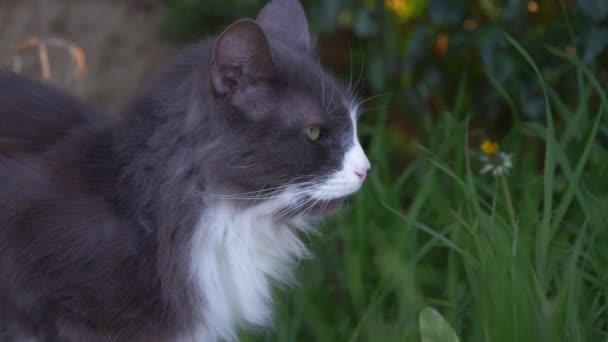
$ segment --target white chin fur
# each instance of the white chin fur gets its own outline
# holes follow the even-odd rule
[[[265,326],[271,324],[271,291],[273,283],[292,283],[291,267],[294,262],[308,255],[307,249],[298,237],[298,231],[312,231],[312,227],[301,217],[296,217],[289,223],[273,221],[273,214],[285,206],[294,196],[284,195],[249,208],[236,207],[231,201],[221,200],[208,207],[203,213],[192,241],[191,252],[192,257],[191,266],[192,276],[199,289],[201,300],[200,309],[203,321],[193,335],[185,337],[183,341],[236,341],[235,328],[240,325]]]

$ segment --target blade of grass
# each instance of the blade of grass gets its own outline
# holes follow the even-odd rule
[[[447,247],[459,253],[469,261],[474,263],[474,259],[466,252],[461,248],[444,236],[438,233],[429,227],[412,219],[400,212],[390,207],[384,203],[382,204],[385,208],[408,223],[420,230],[428,234],[434,238],[440,241]]]
[[[549,286],[549,279],[546,273],[547,261],[547,256],[550,243],[550,235],[552,228],[552,214],[553,204],[555,157],[555,145],[556,145],[551,105],[549,100],[547,86],[540,70],[528,52],[514,39],[506,33],[506,37],[509,42],[519,53],[526,61],[533,70],[541,85],[544,94],[545,104],[546,118],[545,155],[543,180],[544,178],[543,214],[542,221],[537,240],[536,259],[536,271],[538,274],[540,283],[543,289],[547,290]]]

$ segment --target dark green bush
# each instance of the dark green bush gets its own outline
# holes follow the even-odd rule
[[[542,94],[538,84],[506,40],[505,34],[509,34],[523,45],[535,58],[550,84],[559,84],[558,91],[567,100],[575,100],[577,95],[576,80],[566,72],[567,65],[547,52],[546,46],[556,47],[569,54],[577,54],[590,64],[601,64],[597,62],[608,46],[608,2],[600,0],[555,1],[492,0],[480,1],[425,0],[336,0],[332,1],[310,0],[305,2],[313,34],[318,35],[319,51],[323,60],[347,79],[352,69],[356,80],[359,69],[363,68],[364,94],[385,93],[393,94],[395,110],[412,118],[425,114],[438,112],[454,103],[456,96],[465,96],[463,104],[467,110],[499,123],[506,123],[513,113],[519,118],[538,120],[544,111]],[[259,0],[171,0],[167,2],[165,30],[170,38],[180,41],[192,40],[218,30],[239,17],[252,17],[266,1]],[[600,81],[605,81],[607,75],[604,64],[596,66]],[[465,94],[455,94],[460,82],[466,82]],[[504,98],[505,93],[515,94],[514,98]]]

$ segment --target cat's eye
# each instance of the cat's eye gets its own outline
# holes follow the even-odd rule
[[[317,141],[321,135],[321,128],[318,126],[311,126],[305,128],[305,132],[306,134],[308,139],[312,141]]]

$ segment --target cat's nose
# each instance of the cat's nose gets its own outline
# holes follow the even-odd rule
[[[360,170],[355,170],[355,174],[358,176],[361,181],[364,181],[368,173],[369,169],[369,167],[365,167],[367,168],[358,169]]]

